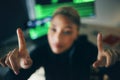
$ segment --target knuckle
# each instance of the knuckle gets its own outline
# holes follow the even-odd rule
[[[5,64],[8,64],[8,60],[5,60]]]
[[[12,53],[9,57],[9,60],[13,58],[13,54]]]

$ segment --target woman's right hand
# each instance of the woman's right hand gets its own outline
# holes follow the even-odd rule
[[[22,30],[19,28],[17,30],[18,41],[19,47],[18,49],[15,49],[9,52],[6,56],[5,58],[4,56],[4,58],[0,60],[0,64],[3,66],[6,66],[12,69],[16,75],[19,74],[19,69],[24,68],[22,69],[27,69],[32,65],[32,61],[29,55],[28,51],[26,47],[26,44]]]

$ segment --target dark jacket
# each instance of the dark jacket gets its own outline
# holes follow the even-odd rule
[[[25,70],[23,69],[20,70],[20,74],[19,75],[15,75],[12,70],[9,71],[6,76],[5,80],[27,80],[30,76],[33,73],[41,66],[43,66],[45,70],[45,72],[46,80],[89,80],[90,72],[90,67],[95,60],[97,55],[97,50],[96,46],[95,46],[86,39],[88,38],[84,36],[80,36],[76,42],[75,42],[71,48],[63,53],[59,54],[53,54],[49,46],[48,42],[42,46],[40,46],[32,52],[31,53],[30,55],[33,61],[33,66],[32,64],[31,68]]]

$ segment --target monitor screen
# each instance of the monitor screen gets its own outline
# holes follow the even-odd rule
[[[51,18],[52,14],[54,11],[56,9],[61,6],[72,6],[77,10],[81,17],[82,18],[87,17],[91,17],[95,16],[95,4],[94,6],[95,0],[36,0],[35,3],[34,7],[35,19],[33,20],[29,20],[27,24],[29,29],[30,38],[33,39],[33,40],[38,38],[46,34],[47,34],[47,33],[49,26],[49,22]]]

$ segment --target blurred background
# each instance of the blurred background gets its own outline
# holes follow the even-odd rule
[[[0,5],[0,51],[0,57],[1,57],[8,53],[8,52],[16,47],[18,47],[17,40],[16,30],[19,26],[24,32],[25,38],[27,43],[27,47],[29,51],[29,52],[36,48],[36,47],[38,44],[40,45],[44,44],[44,35],[46,35],[49,26],[49,22],[51,18],[53,11],[58,7],[67,5],[72,6],[78,11],[81,17],[82,26],[80,32],[82,34],[87,35],[89,40],[94,44],[96,45],[96,36],[98,32],[101,32],[103,35],[103,41],[105,45],[105,47],[114,47],[120,49],[120,0],[14,0],[10,1],[5,0],[1,0]],[[103,73],[98,70],[93,70],[91,71],[92,75],[91,76],[91,80],[120,80],[120,78],[118,74],[120,74],[120,65],[119,63],[113,66],[108,69],[108,73],[109,75],[103,75]],[[2,68],[0,65],[0,80],[2,80],[2,79],[8,70],[8,68]],[[40,41],[41,39],[42,43]],[[101,76],[102,73],[102,78]]]

